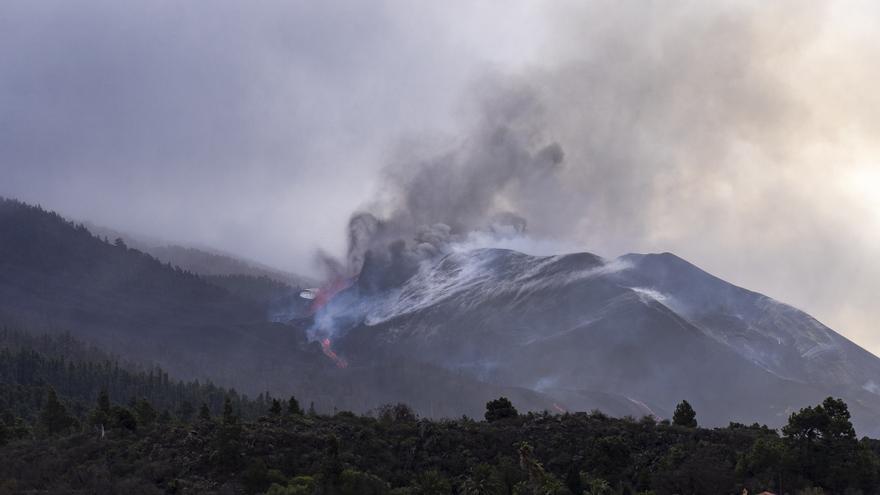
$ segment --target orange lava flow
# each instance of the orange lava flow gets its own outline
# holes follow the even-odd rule
[[[329,338],[324,338],[321,342],[322,349],[324,354],[333,360],[337,367],[342,368],[348,368],[348,362],[343,358],[339,356],[332,350],[331,346],[331,342]]]

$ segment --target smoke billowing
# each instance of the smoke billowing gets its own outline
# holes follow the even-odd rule
[[[209,245],[296,270],[311,271],[316,247],[331,254],[322,265],[335,274],[356,274],[369,255],[407,267],[468,238],[505,238],[522,231],[531,239],[610,256],[632,251],[672,251],[724,278],[801,307],[875,352],[879,349],[874,294],[880,293],[880,202],[880,125],[878,7],[870,1],[695,2],[446,2],[429,7],[402,2],[220,2],[210,7],[164,2],[126,4],[89,0],[77,4],[10,2],[0,17],[0,193],[56,208],[66,214],[134,232]]]
[[[379,286],[393,285],[410,276],[421,261],[448,251],[452,244],[463,242],[475,231],[498,237],[511,237],[525,234],[529,221],[517,207],[541,200],[564,166],[564,152],[559,144],[548,140],[535,125],[540,106],[532,92],[522,90],[481,102],[477,124],[467,132],[463,140],[427,156],[415,155],[410,147],[401,147],[391,164],[383,171],[382,200],[374,203],[368,211],[355,213],[349,222],[348,277],[360,274],[367,259],[374,265],[362,282]]]
[[[542,59],[513,74],[492,74],[465,92],[462,124],[446,146],[407,138],[398,146],[385,170],[378,201],[368,207],[379,227],[371,240],[392,248],[383,256],[397,261],[419,259],[473,232],[490,232],[493,215],[514,215],[531,239],[558,241],[575,248],[611,256],[630,251],[672,251],[728,279],[804,308],[856,340],[869,328],[870,300],[880,270],[871,252],[879,247],[880,205],[870,199],[880,187],[879,111],[871,84],[879,76],[870,61],[880,61],[869,26],[861,25],[844,4],[832,2],[786,2],[774,4],[677,2],[669,3],[594,2],[550,9],[552,32],[546,37]]]

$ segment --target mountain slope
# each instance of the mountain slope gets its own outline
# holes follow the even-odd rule
[[[229,254],[211,250],[173,244],[163,240],[134,235],[84,221],[85,227],[95,235],[112,241],[120,237],[128,245],[148,254],[162,262],[202,276],[246,276],[258,278],[266,278],[295,288],[312,287],[316,282],[306,277],[287,272]]]
[[[411,278],[389,277],[368,264],[355,285],[337,295],[313,317],[304,314],[304,301],[287,292],[285,304],[300,311],[274,312],[267,306],[278,288],[270,282],[235,277],[213,281],[162,263],[140,251],[104,242],[57,215],[13,201],[1,200],[0,213],[0,322],[27,328],[62,330],[135,362],[160,366],[181,379],[204,378],[251,393],[268,390],[277,395],[293,393],[327,411],[335,407],[366,411],[387,402],[407,401],[421,414],[439,416],[478,415],[487,399],[508,394],[522,410],[589,410],[597,408],[611,414],[671,416],[674,405],[685,397],[695,406],[703,424],[726,424],[729,420],[781,425],[792,411],[832,394],[848,400],[860,434],[880,433],[880,398],[873,380],[880,375],[878,359],[798,310],[722,281],[672,255],[627,255],[611,261],[586,253],[538,258],[509,250],[487,249],[452,253],[425,264]],[[351,366],[341,370],[324,354],[321,343],[306,339],[312,333],[333,338],[333,349],[346,358]],[[294,319],[280,324],[269,321],[276,314],[289,314]],[[394,282],[376,285],[373,274]]]
[[[631,264],[633,268],[619,272],[617,279],[621,284],[633,287],[647,287],[656,293],[662,303],[694,322],[711,337],[729,346],[774,374],[793,380],[843,386],[856,385],[867,390],[878,387],[874,380],[880,380],[880,360],[803,312],[765,296],[735,286],[713,276],[669,253],[653,255],[627,255],[620,259]]]
[[[324,354],[319,343],[306,341],[306,330],[312,321],[300,318],[283,324],[272,322],[266,302],[279,288],[267,281],[244,276],[205,278],[162,263],[135,249],[102,241],[82,226],[74,224],[56,214],[15,201],[0,199],[0,325],[39,331],[67,331],[82,340],[137,363],[160,366],[179,379],[207,379],[254,395],[270,389],[275,395],[295,394],[307,403],[314,402],[317,410],[350,409],[361,412],[373,409],[385,403],[402,401],[412,404],[421,414],[448,417],[480,413],[486,401],[507,393],[523,407],[538,410],[552,408],[552,399],[529,389],[483,383],[476,378],[414,361],[375,362],[338,369]],[[303,300],[291,293],[288,305],[303,305]],[[427,394],[426,383],[435,391]]]
[[[245,390],[285,381],[275,377],[279,370],[297,374],[324,361],[319,351],[307,346],[303,333],[294,327],[268,323],[266,308],[255,302],[239,297],[192,274],[164,264],[137,250],[103,242],[80,225],[75,225],[52,213],[14,201],[2,200],[0,206],[0,314],[4,321],[30,328],[66,330],[103,348],[138,362],[155,363],[184,379],[211,378]],[[278,349],[284,349],[286,361],[279,362]]]
[[[758,294],[732,286],[671,255],[630,255],[608,261],[587,253],[539,258],[507,250],[486,249],[447,255],[388,293],[367,295],[380,301],[364,312],[363,324],[350,329],[338,345],[343,352],[369,360],[372,353],[387,352],[472,374],[488,382],[530,388],[559,399],[565,407],[578,409],[577,394],[611,394],[641,405],[661,416],[670,416],[675,403],[685,397],[694,404],[706,424],[725,424],[730,420],[781,425],[791,411],[830,395],[839,395],[851,402],[856,425],[865,433],[878,431],[879,397],[862,386],[880,360],[803,313]],[[326,309],[329,315],[345,315],[349,297],[366,297],[364,287],[353,287],[356,296],[340,296]],[[776,346],[757,359],[753,349],[764,347],[771,337]],[[741,338],[743,328],[750,328],[755,337]],[[824,351],[831,344],[841,351]]]

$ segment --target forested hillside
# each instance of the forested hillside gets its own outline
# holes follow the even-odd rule
[[[89,231],[99,237],[111,239],[121,238],[128,245],[149,254],[162,262],[202,276],[243,275],[256,278],[266,278],[293,287],[302,287],[314,285],[314,281],[302,276],[269,267],[256,262],[239,258],[232,255],[209,250],[172,244],[166,241],[120,231],[85,221],[84,224]]]
[[[8,363],[29,363],[36,373],[17,375],[33,383],[4,383],[27,391],[45,390],[45,396],[22,411],[22,417],[5,410],[0,418],[0,493],[27,493],[234,494],[445,495],[460,494],[515,495],[739,494],[744,487],[755,493],[768,489],[784,493],[878,494],[880,441],[855,438],[846,404],[833,398],[793,414],[781,432],[757,425],[732,424],[726,428],[708,429],[696,427],[699,415],[682,402],[672,422],[647,417],[615,419],[598,412],[520,414],[504,397],[486,404],[485,418],[436,421],[419,419],[406,405],[388,405],[365,417],[342,411],[329,416],[304,411],[295,400],[246,401],[229,392],[220,412],[203,406],[199,412],[163,409],[177,393],[195,400],[199,397],[217,398],[222,389],[170,382],[164,375],[155,386],[157,374],[120,372],[114,366],[89,363],[74,364],[72,373],[62,372],[57,362],[21,345],[18,351],[5,350],[1,355],[4,380],[9,380]],[[99,391],[91,404],[80,400],[93,392],[92,383],[109,383],[119,394],[146,392],[154,398],[117,402]],[[61,386],[67,380],[69,396],[58,394],[36,375]]]
[[[11,200],[0,200],[0,323],[42,331],[66,331],[130,360],[146,364],[156,364],[183,379],[213,379],[226,385],[254,392],[267,389],[290,390],[294,385],[291,379],[328,364],[317,345],[307,346],[303,329],[269,322],[265,283],[233,280],[210,283],[197,275],[163,263],[144,253],[128,247],[121,241],[106,241],[92,235],[85,227],[67,221],[55,213]]]
[[[292,301],[297,302],[299,289],[263,275],[259,276],[239,274],[229,274],[227,275],[202,275],[203,279],[212,284],[222,288],[237,296],[267,308],[270,312],[274,312],[278,306],[290,306]]]
[[[36,421],[50,389],[66,402],[71,413],[80,418],[84,417],[103,391],[111,402],[121,404],[137,404],[144,400],[158,413],[165,412],[189,420],[203,403],[214,413],[220,412],[227,397],[246,418],[255,418],[268,411],[269,394],[261,394],[253,401],[233,390],[216,386],[210,382],[201,383],[197,381],[186,382],[175,380],[159,367],[144,369],[134,364],[123,362],[66,334],[37,336],[3,327],[0,331],[0,410],[6,415],[32,423]]]
[[[272,323],[271,301],[288,296],[287,309],[308,303],[276,281],[248,276],[198,276],[163,263],[123,243],[100,239],[84,228],[42,208],[0,199],[0,324],[35,333],[68,332],[78,339],[148,368],[158,366],[180,380],[208,380],[256,396],[267,389],[278,395],[308,396],[319,411],[330,412],[336,408],[365,412],[387,402],[405,401],[423,415],[434,417],[456,417],[464,413],[477,414],[485,401],[502,394],[514,398],[528,410],[551,408],[553,401],[537,392],[521,388],[486,383],[468,375],[409,359],[373,353],[341,370],[323,353],[320,343],[306,341],[309,318],[294,319],[285,324]]]

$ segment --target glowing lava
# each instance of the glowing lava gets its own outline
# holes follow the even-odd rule
[[[311,313],[315,313],[331,301],[330,300],[340,292],[350,287],[353,283],[353,279],[347,278],[338,278],[316,291],[316,292],[309,309]]]
[[[309,309],[309,314],[314,315],[324,307],[340,292],[352,286],[354,279],[340,277],[327,284],[319,289],[307,289],[300,293],[300,297],[312,300]],[[340,368],[345,368],[349,365],[345,359],[339,356],[332,350],[330,339],[325,337],[320,341],[323,353],[331,359]],[[319,331],[318,334],[328,334],[333,332]]]
[[[331,346],[331,342],[329,338],[324,338],[321,342],[322,349],[324,354],[333,360],[337,367],[342,368],[347,368],[348,364],[346,360],[338,355],[332,350]]]

